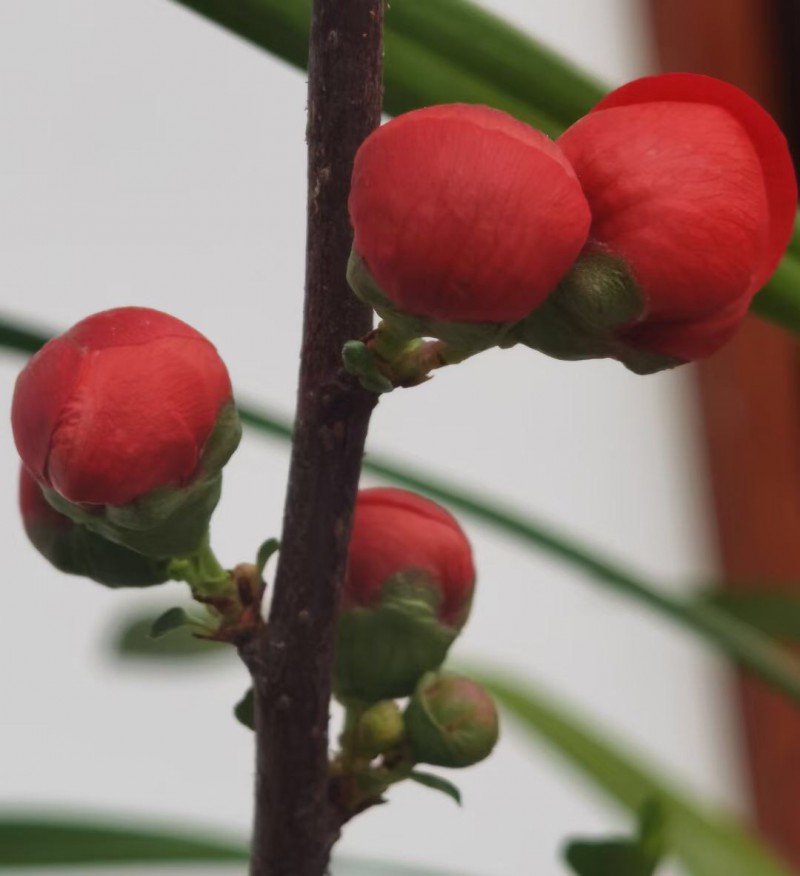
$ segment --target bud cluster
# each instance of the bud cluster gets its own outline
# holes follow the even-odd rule
[[[367,343],[390,385],[409,385],[409,357],[418,364],[417,383],[430,367],[457,361],[489,347],[520,343],[561,359],[614,358],[636,373],[650,373],[712,354],[733,335],[754,296],[774,272],[792,233],[798,193],[786,140],[768,113],[742,91],[722,81],[696,74],[670,74],[639,79],[613,91],[555,141],[500,111],[473,105],[434,106],[400,115],[369,135],[356,155],[349,204],[354,240],[349,279],[356,294],[375,309],[384,322]],[[436,363],[428,356],[396,351],[398,336],[413,345],[420,338],[438,338]]]
[[[338,767],[345,776],[357,776],[360,795],[348,802],[353,808],[378,798],[393,783],[413,776],[414,765],[421,763],[450,767],[467,767],[487,757],[499,736],[496,710],[488,694],[473,681],[441,670],[449,649],[468,620],[474,594],[475,574],[470,544],[455,518],[439,505],[416,494],[398,489],[362,489],[357,498],[337,635],[334,681],[335,694],[346,707],[347,717]],[[404,711],[393,701],[408,697]]]

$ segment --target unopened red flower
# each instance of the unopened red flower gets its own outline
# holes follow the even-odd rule
[[[371,702],[411,694],[422,674],[440,666],[468,616],[474,590],[475,572],[469,542],[455,519],[436,503],[404,490],[387,488],[362,490],[357,499],[338,629],[334,683],[337,696]]]
[[[238,443],[240,430],[227,369],[213,346],[204,336],[173,316],[146,308],[126,307],[94,314],[41,348],[17,379],[12,408],[12,424],[16,446],[26,468],[63,513],[136,550],[162,556],[190,553],[203,535],[219,493],[220,470]]]
[[[607,255],[621,260],[641,298],[637,314],[615,329],[614,338],[625,346],[684,361],[711,354],[733,334],[755,294],[772,275],[788,244],[796,211],[797,194],[795,178],[785,138],[769,114],[745,93],[725,82],[696,74],[672,74],[642,78],[613,91],[556,141],[572,164],[591,208],[592,221],[586,255]],[[562,298],[568,306],[569,284]]]
[[[86,577],[110,587],[141,587],[161,583],[169,579],[168,561],[150,558],[107,540],[55,510],[46,500],[40,487],[23,466],[20,473],[19,501],[22,520],[27,536],[35,548],[59,571]]]
[[[470,545],[461,527],[452,515],[438,504],[415,493],[395,488],[374,488],[359,491],[356,503],[343,596],[343,606],[371,607],[380,604],[386,585],[399,578],[411,575],[424,582],[435,596],[437,618],[449,625],[462,626],[469,611],[475,582],[475,573]]]
[[[574,173],[558,147],[544,134],[500,111],[477,105],[440,105],[410,112],[395,118],[371,134],[360,147],[355,160],[349,204],[354,233],[354,256],[363,261],[376,289],[355,288],[384,318],[394,312],[448,322],[509,323],[526,315],[546,297],[569,268],[585,242],[589,221],[588,208]]]

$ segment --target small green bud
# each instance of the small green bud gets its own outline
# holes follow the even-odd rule
[[[354,753],[360,756],[371,759],[376,757],[401,743],[404,737],[404,721],[399,708],[393,700],[385,700],[375,704],[369,708],[360,716],[354,736]]]
[[[488,756],[496,744],[499,733],[497,712],[492,699],[480,685],[465,677],[440,672],[428,674],[422,678],[406,710],[404,717],[407,737],[415,761],[444,767],[459,768],[476,764]]]

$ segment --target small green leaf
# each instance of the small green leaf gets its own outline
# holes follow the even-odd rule
[[[177,628],[169,635],[153,638],[151,632],[153,625],[153,614],[124,619],[112,642],[114,650],[118,656],[128,659],[177,659],[192,660],[198,657],[211,656],[215,657],[230,653],[232,649],[224,647],[220,643],[196,636],[186,627]]]
[[[392,391],[393,385],[378,369],[374,354],[362,341],[352,340],[345,343],[342,352],[342,360],[345,371],[357,377],[364,388],[376,394],[380,394]]]
[[[636,842],[622,839],[603,841],[574,841],[566,848],[565,859],[578,876],[654,876],[655,868]]]
[[[462,804],[462,799],[460,791],[454,784],[440,776],[422,771],[414,770],[408,775],[410,779],[421,785],[441,792],[453,799],[460,807]]]
[[[269,560],[280,548],[280,542],[275,538],[269,538],[262,543],[258,550],[257,554],[256,563],[259,573],[262,574]]]
[[[173,631],[190,624],[191,620],[185,611],[179,607],[173,607],[162,614],[152,623],[150,631],[150,636],[155,639],[162,637]]]
[[[499,703],[533,739],[546,741],[595,785],[624,807],[637,813],[650,801],[657,799],[665,810],[668,847],[694,876],[789,876],[789,871],[765,844],[760,843],[748,829],[725,814],[705,808],[633,755],[628,748],[603,736],[594,722],[577,719],[533,687],[530,682],[521,683],[515,679],[469,667],[466,672],[487,688]]]
[[[234,708],[234,715],[240,723],[251,730],[255,731],[254,694],[252,686]]]
[[[644,806],[640,815],[639,836],[633,839],[617,838],[605,840],[576,840],[569,843],[565,851],[565,858],[578,876],[654,876],[663,856],[665,848],[665,836],[664,809],[658,802],[652,801]]]

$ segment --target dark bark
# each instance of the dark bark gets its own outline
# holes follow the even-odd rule
[[[377,400],[341,370],[341,348],[347,340],[361,337],[371,329],[372,313],[350,291],[344,275],[352,237],[346,205],[354,154],[362,140],[380,121],[383,0],[315,0],[309,54],[308,146],[309,150],[306,294],[297,411],[282,540],[269,619],[262,638],[241,649],[254,677],[257,757],[256,805],[251,876],[323,876],[343,818],[330,798],[328,776],[328,727],[335,621],[364,446],[370,415]]]

